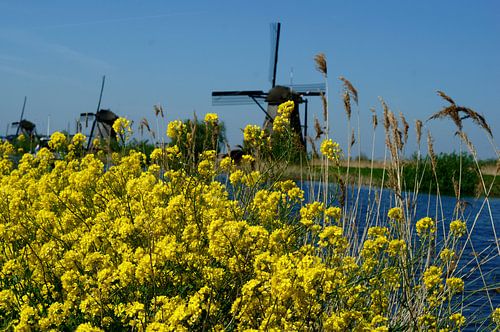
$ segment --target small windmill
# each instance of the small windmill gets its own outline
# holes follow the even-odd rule
[[[16,131],[15,136],[11,136],[8,138],[14,138],[21,134],[28,138],[33,138],[37,137],[36,126],[33,122],[24,119],[25,108],[26,108],[27,97],[24,97],[24,100],[21,113],[20,120],[11,124],[11,126],[16,127]]]
[[[298,135],[304,149],[306,148],[305,139],[307,136],[307,123],[308,101],[306,97],[315,96],[321,96],[325,91],[325,83],[286,85],[276,85],[276,78],[278,59],[281,24],[278,22],[271,24],[271,53],[269,75],[269,79],[271,83],[271,89],[267,92],[260,90],[226,91],[212,91],[212,103],[214,106],[231,105],[239,105],[256,104],[265,115],[264,128],[270,132],[272,129],[272,123],[277,114],[277,109],[280,104],[289,100],[294,100],[295,107],[291,115],[290,122],[292,130]],[[299,104],[304,104],[305,108],[304,117],[304,125],[302,126],[300,121],[299,108]],[[262,103],[268,103],[265,109]]]
[[[88,138],[87,151],[91,149],[94,136],[95,137],[104,140],[109,138],[113,139],[116,135],[116,134],[112,127],[114,122],[118,119],[117,115],[108,109],[100,109],[102,98],[105,81],[105,76],[103,76],[102,81],[101,90],[96,113],[80,113],[80,123],[85,120],[85,126],[87,129],[88,125],[89,119],[93,119],[90,134]]]

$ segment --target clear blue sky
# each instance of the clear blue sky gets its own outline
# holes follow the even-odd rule
[[[471,107],[486,117],[496,136],[500,136],[500,2],[496,1],[271,1],[175,1],[0,1],[0,132],[3,136],[7,123],[18,120],[24,96],[28,96],[26,118],[36,123],[39,131],[45,132],[49,115],[52,130],[73,129],[79,113],[95,111],[102,74],[107,77],[102,106],[138,122],[145,116],[154,125],[153,105],[159,103],[164,106],[168,120],[188,118],[195,111],[201,117],[207,112],[217,112],[226,125],[231,146],[241,142],[241,129],[248,123],[263,124],[263,115],[255,106],[215,107],[211,105],[211,90],[252,89],[267,90],[270,86],[268,75],[270,39],[269,23],[279,20],[282,24],[278,83],[289,83],[292,67],[294,83],[321,82],[322,77],[314,68],[313,56],[323,51],[328,59],[332,136],[344,146],[347,138],[345,114],[342,108],[340,75],[347,77],[359,91],[362,134],[361,146],[364,153],[369,153],[371,144],[369,107],[375,107],[381,116],[381,109],[377,97],[382,96],[395,113],[403,112],[412,125],[415,119],[426,119],[446,104],[434,92],[442,89],[459,104]],[[458,140],[449,121],[426,123],[433,133],[437,151],[458,150]],[[482,132],[467,122],[465,128],[483,158],[494,157],[495,153]],[[312,103],[312,113],[321,114],[320,103]],[[383,144],[382,128],[377,133],[378,146]],[[416,148],[413,143],[408,146],[408,155]],[[383,155],[383,149],[379,148],[376,155]]]

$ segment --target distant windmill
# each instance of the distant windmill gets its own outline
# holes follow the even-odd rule
[[[277,114],[277,109],[279,104],[292,99],[295,103],[295,107],[291,115],[290,123],[293,131],[297,133],[304,148],[306,147],[305,140],[307,136],[307,124],[308,100],[304,97],[315,96],[321,96],[325,91],[325,83],[286,85],[276,85],[276,78],[278,58],[281,24],[280,22],[271,24],[271,53],[269,74],[269,78],[271,82],[271,89],[267,92],[260,90],[230,91],[212,91],[212,102],[214,106],[225,105],[243,105],[255,103],[265,114],[264,128],[270,132],[272,129],[272,123]],[[304,122],[304,126],[301,125],[299,110],[299,104],[305,104]],[[266,108],[261,104],[268,103]]]
[[[10,125],[17,127],[15,136],[16,138],[19,134],[23,134],[26,137],[30,138],[34,138],[37,136],[36,129],[36,125],[32,122],[25,119],[24,118],[25,109],[26,107],[27,97],[24,97],[24,100],[21,113],[20,119],[18,122],[14,122]]]
[[[88,140],[87,146],[87,150],[91,149],[94,137],[105,140],[109,138],[113,139],[116,135],[112,127],[113,123],[118,119],[117,115],[108,109],[100,109],[102,98],[105,81],[105,76],[103,76],[102,81],[101,90],[96,113],[80,113],[80,122],[85,120],[85,126],[87,129],[89,120],[90,119],[94,120],[92,122],[90,134]]]

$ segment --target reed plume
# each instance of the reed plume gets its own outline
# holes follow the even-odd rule
[[[343,98],[344,106],[346,114],[349,121],[351,118],[351,105],[349,92],[346,90],[344,93]]]
[[[403,126],[404,144],[406,144],[408,139],[409,124],[408,123],[402,112],[400,112],[400,118]]]
[[[370,109],[370,110],[372,113],[372,124],[374,131],[377,128],[378,124],[378,120],[375,109],[373,108]]]
[[[314,59],[316,64],[316,69],[320,72],[326,77],[327,77],[327,62],[326,57],[324,53],[320,53],[316,55]]]
[[[463,130],[462,120],[469,118],[471,118],[475,124],[476,124],[486,131],[491,137],[493,137],[491,129],[486,120],[483,116],[471,109],[466,107],[461,106],[457,106],[453,100],[442,91],[438,91],[438,93],[442,98],[451,103],[451,105],[432,115],[428,120],[439,119],[449,117],[456,125],[458,130],[461,131]],[[460,113],[463,113],[462,117]]]
[[[317,117],[315,115],[314,120],[314,126],[316,134],[315,138],[316,140],[320,138],[324,133],[324,132],[321,126]]]
[[[164,116],[163,107],[159,104],[155,105],[154,104],[154,108],[155,116],[156,116],[160,115],[163,119]]]
[[[461,131],[457,131],[456,136],[457,134],[460,138],[466,145],[472,155],[476,158],[477,156],[477,152],[472,142],[468,137],[465,132]]]
[[[415,124],[417,139],[417,145],[420,146],[421,139],[422,127],[422,122],[421,120],[417,120],[416,119]]]
[[[447,95],[443,92],[438,90],[437,92],[439,96],[440,96],[451,104],[454,105],[455,105],[455,104],[454,100]]]
[[[142,118],[140,122],[140,123],[139,127],[143,130],[145,127],[147,131],[150,132],[151,132],[150,126],[146,118]]]
[[[431,161],[431,165],[434,172],[436,171],[436,155],[434,151],[433,140],[432,136],[431,135],[429,130],[428,132],[427,139],[428,151]]]
[[[342,76],[338,78],[342,81],[344,85],[344,89],[349,92],[356,104],[358,104],[358,93],[357,91],[349,80],[348,80],[344,77]]]
[[[320,96],[322,101],[323,111],[323,117],[324,121],[327,121],[328,105],[328,103],[325,94],[322,92],[320,92]]]

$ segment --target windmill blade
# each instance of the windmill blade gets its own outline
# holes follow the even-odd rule
[[[306,96],[318,96],[325,93],[326,91],[326,84],[324,83],[313,83],[309,84],[302,84],[284,85],[290,88],[293,92]]]
[[[27,98],[25,95],[23,105],[22,107],[21,116],[18,124],[22,122],[24,116],[25,108],[27,100]],[[16,132],[16,136],[20,135],[19,134],[20,128],[21,130],[20,125],[18,125],[18,128],[17,128]]]
[[[279,45],[280,35],[281,23],[277,22],[271,24],[271,52],[270,56],[269,77],[270,82],[271,80],[272,87],[275,87],[276,83],[276,78],[278,58]]]
[[[97,107],[96,114],[99,112],[102,99],[103,92],[105,83],[105,75],[103,75],[102,80],[100,92],[99,99]],[[89,151],[90,149],[92,136],[95,128],[95,126],[97,119],[97,115],[96,118],[94,120],[92,125],[90,137],[87,146],[87,150]]]
[[[253,90],[251,91],[216,91],[212,92],[212,105],[215,106],[238,105],[250,105],[255,103],[255,99],[264,99],[266,95],[263,91],[257,90]]]

